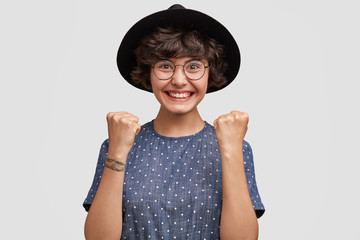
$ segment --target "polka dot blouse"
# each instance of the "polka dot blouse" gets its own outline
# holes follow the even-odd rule
[[[222,205],[222,181],[221,160],[216,139],[214,127],[206,122],[204,128],[199,132],[193,135],[184,137],[168,137],[162,136],[155,132],[152,121],[143,125],[139,133],[135,138],[133,146],[128,155],[124,178],[123,197],[123,227],[121,239],[200,239],[205,240],[220,239],[220,217]],[[258,192],[255,177],[252,150],[248,142],[243,141],[243,151],[245,170],[249,192],[257,218],[261,217],[265,210]],[[101,147],[93,183],[83,204],[84,208],[88,211],[94,198],[101,179],[108,150],[108,139],[103,142]]]

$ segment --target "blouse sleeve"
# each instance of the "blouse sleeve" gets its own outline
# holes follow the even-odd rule
[[[100,150],[97,164],[95,173],[91,187],[85,200],[83,203],[83,207],[84,207],[86,211],[89,211],[95,195],[97,191],[103,172],[106,159],[108,151],[109,141],[107,138],[102,144]]]
[[[253,155],[251,147],[249,143],[245,141],[243,141],[243,154],[245,171],[249,193],[257,218],[259,218],[264,214],[265,210],[264,206],[261,200],[260,194],[259,193],[256,182],[254,166]]]

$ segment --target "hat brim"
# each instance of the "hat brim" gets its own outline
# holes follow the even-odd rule
[[[120,45],[117,56],[117,64],[120,72],[124,79],[132,85],[140,89],[151,92],[140,85],[135,84],[132,80],[130,74],[137,65],[136,57],[134,53],[135,49],[139,46],[140,41],[146,36],[153,32],[156,27],[170,27],[181,28],[191,30],[197,30],[214,39],[225,47],[225,60],[228,64],[228,68],[224,74],[226,78],[226,83],[220,87],[210,87],[207,92],[208,93],[217,91],[229,85],[234,80],[238,73],[241,60],[239,48],[235,40],[231,34],[223,25],[213,18],[201,12],[189,9],[173,9],[171,10],[166,10],[154,13],[142,19],[131,27],[124,37]]]

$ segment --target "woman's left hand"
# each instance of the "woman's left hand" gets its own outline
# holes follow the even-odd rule
[[[223,154],[227,153],[231,154],[233,151],[237,151],[242,148],[242,144],[246,133],[248,128],[249,117],[247,113],[238,111],[233,111],[228,114],[223,115],[217,118],[214,122],[215,131],[218,144],[220,152]]]

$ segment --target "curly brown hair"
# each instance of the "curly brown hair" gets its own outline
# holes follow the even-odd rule
[[[195,30],[188,30],[169,27],[163,28],[158,27],[153,33],[148,35],[141,41],[139,46],[135,51],[137,61],[137,65],[131,73],[131,77],[136,84],[140,84],[145,88],[151,91],[152,89],[150,81],[150,72],[152,64],[153,64],[160,60],[176,57],[190,57],[198,59],[206,59],[211,67],[210,68],[208,85],[208,89],[213,86],[219,87],[226,83],[226,79],[224,75],[228,65],[224,60],[225,52],[224,46],[220,44],[213,39]]]

